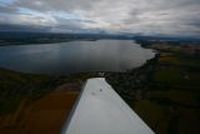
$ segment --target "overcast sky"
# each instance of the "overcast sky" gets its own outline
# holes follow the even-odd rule
[[[200,36],[200,0],[0,0],[0,30],[20,29],[27,30],[38,30],[52,32],[74,32],[83,31],[87,32],[92,31],[104,31],[112,33],[118,32],[137,33],[151,35],[157,34],[172,35],[179,35]]]

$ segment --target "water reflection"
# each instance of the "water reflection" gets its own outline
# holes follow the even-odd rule
[[[40,45],[30,45],[14,46],[0,47],[0,67],[12,69],[17,71],[33,73],[58,74],[64,74],[81,72],[96,71],[125,71],[125,70],[140,66],[148,59],[152,58],[155,54],[150,50],[141,48],[140,46],[132,41],[106,40],[100,40],[98,41],[79,41],[64,43],[60,43]]]

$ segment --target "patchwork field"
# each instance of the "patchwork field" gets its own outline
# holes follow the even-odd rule
[[[159,44],[155,46],[148,46],[148,48],[153,48],[158,50],[158,55],[153,59],[147,62],[143,67],[133,70],[128,73],[112,75],[112,74],[107,77],[108,81],[132,108],[156,133],[161,134],[199,134],[200,132],[199,123],[200,125],[200,82],[200,59],[194,50],[195,54],[191,53],[188,54],[188,51],[183,51],[184,46],[176,45],[169,45]]]
[[[170,49],[166,50],[160,50],[160,57],[156,67],[156,70],[153,76],[154,83],[146,93],[144,93],[143,99],[135,101],[133,107],[136,111],[147,123],[156,133],[163,134],[173,134],[171,133],[178,134],[176,133],[185,134],[199,134],[200,132],[199,123],[200,125],[200,83],[199,85],[200,77],[200,59],[192,55],[187,55],[181,51],[181,48],[179,49],[171,47]]]

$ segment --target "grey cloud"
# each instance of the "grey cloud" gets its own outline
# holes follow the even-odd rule
[[[80,9],[78,10],[83,9],[83,10],[85,9],[89,9],[93,4],[94,3],[98,1],[99,0],[19,0],[12,4],[22,7],[23,7],[23,6],[28,8],[41,11],[54,10],[59,10],[70,11],[76,9]]]
[[[197,17],[200,16],[200,0],[169,0],[171,1],[163,0],[98,0],[15,0],[14,2],[6,6],[0,5],[0,23],[6,23],[5,20],[9,22],[7,23],[18,24],[23,23],[27,25],[42,26],[50,26],[54,29],[59,30],[60,29],[70,31],[81,29],[99,29],[109,31],[121,32],[126,32],[150,34],[160,33],[161,34],[184,34],[199,35],[200,27],[200,19]],[[20,8],[24,8],[29,10],[29,13],[24,13],[18,12]]]
[[[15,13],[16,12],[16,8],[14,7],[12,7],[0,5],[0,13]]]
[[[29,31],[34,32],[48,32],[51,27],[45,27],[47,26],[43,27],[45,26],[42,27],[38,26],[36,27],[28,25],[18,25],[14,24],[16,25],[8,24],[1,24],[0,27],[0,31],[27,31],[31,32]]]

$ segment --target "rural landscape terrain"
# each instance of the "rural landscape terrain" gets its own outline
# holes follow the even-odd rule
[[[171,133],[191,134],[189,133],[197,134],[200,132],[200,128],[198,126],[200,119],[200,76],[200,47],[198,43],[190,43],[186,42],[182,43],[162,41],[152,41],[136,40],[144,47],[154,49],[157,54],[153,59],[149,60],[141,67],[135,69],[120,73],[112,72],[100,72],[86,73],[72,74],[60,76],[55,76],[28,74],[13,71],[1,68],[0,73],[0,132],[6,134],[10,134],[17,132],[22,134],[29,133],[50,133],[54,134],[60,132],[84,84],[88,78],[103,76],[138,115],[157,133],[164,134]]]

